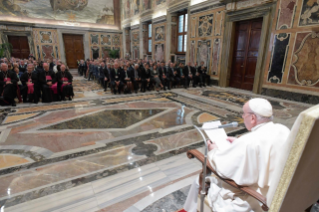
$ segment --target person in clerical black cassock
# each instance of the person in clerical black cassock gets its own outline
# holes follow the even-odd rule
[[[56,76],[53,70],[50,70],[49,67],[48,63],[43,63],[43,65],[44,71],[40,72],[39,75],[39,80],[41,84],[42,88],[42,102],[47,102],[47,103],[58,100],[58,92],[57,87]]]
[[[16,97],[17,93],[17,85],[18,79],[16,73],[13,71],[8,70],[8,65],[4,63],[1,64],[0,81],[0,91],[2,98],[3,96],[2,103],[2,104],[16,106],[14,99]]]
[[[61,65],[61,71],[56,74],[56,79],[58,83],[58,90],[60,97],[61,100],[63,101],[67,100],[66,99],[67,96],[70,101],[74,96],[73,87],[72,85],[73,77],[69,71],[67,71],[65,65]]]
[[[39,75],[37,71],[34,71],[34,65],[32,64],[28,64],[27,69],[28,70],[24,73],[22,75],[20,79],[24,87],[25,85],[26,87],[27,88],[23,90],[22,94],[24,103],[31,102],[32,104],[32,102],[37,104],[39,100],[39,92],[40,90],[38,80]]]

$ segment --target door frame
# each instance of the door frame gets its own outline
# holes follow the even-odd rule
[[[224,87],[228,87],[231,73],[232,66],[232,62],[235,38],[235,26],[237,21],[241,21],[259,18],[263,17],[262,29],[261,31],[260,44],[259,48],[253,88],[252,92],[256,93],[260,93],[262,85],[264,73],[265,63],[267,55],[267,50],[269,45],[274,14],[276,9],[276,3],[278,2],[274,2],[255,7],[246,9],[232,12],[227,12],[225,15],[225,23],[223,45],[221,57],[223,59],[221,63],[221,70],[220,75],[219,86]]]
[[[66,64],[65,48],[63,37],[63,34],[70,34],[79,35],[83,35],[83,39],[84,57],[86,57],[82,59],[85,59],[90,58],[89,41],[89,32],[87,31],[85,31],[71,30],[57,29],[59,39],[60,43],[59,41],[60,55],[60,60],[61,58],[62,62],[65,62]]]
[[[27,37],[29,46],[30,54],[32,54],[36,57],[37,57],[37,53],[36,55],[34,49],[34,43],[32,35],[32,32],[27,31],[23,32],[19,31],[3,31],[1,32],[0,32],[3,36],[0,35],[1,38],[3,43],[7,43],[8,41],[8,36],[25,36]],[[5,56],[10,57],[11,57],[11,53],[7,50],[5,52]]]

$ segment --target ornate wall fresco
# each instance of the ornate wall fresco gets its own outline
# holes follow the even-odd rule
[[[277,35],[275,35],[273,46],[273,51],[271,61],[271,65],[269,71],[268,78],[268,82],[275,83],[280,83],[282,82],[282,78],[285,67],[285,62],[286,60],[289,47],[290,34],[286,33],[281,33]]]
[[[163,61],[164,59],[164,53],[165,49],[164,48],[164,44],[159,44],[155,45],[155,54],[154,52],[155,57],[155,61]]]
[[[205,41],[200,40],[198,41],[197,58],[197,63],[200,64],[202,62],[204,62],[204,66],[209,66],[210,62],[211,43],[211,41],[209,40],[203,40]]]
[[[7,0],[2,0],[0,3],[0,15],[20,17],[26,17],[34,19],[47,19],[57,21],[85,23],[95,23],[100,24],[115,25],[115,13],[120,13],[119,9],[115,7],[114,2],[117,1],[107,0],[23,0],[19,1]]]
[[[137,46],[133,46],[133,50],[132,54],[133,52],[132,58],[135,59],[139,59],[139,47]]]
[[[158,24],[154,24],[152,27],[153,48],[153,59],[156,61],[161,61],[165,60],[165,48],[164,50],[165,44],[165,39],[166,41],[165,35],[166,23],[160,23]]]
[[[319,10],[319,5],[317,1],[313,0],[303,0],[300,14],[299,26],[318,25],[319,23],[319,18],[318,14]]]
[[[212,78],[218,80],[219,76],[221,59],[222,42],[224,21],[225,12],[224,14],[225,6],[214,9],[206,10],[203,12],[199,12],[190,15],[190,23],[189,33],[190,31],[189,39],[190,39],[188,47],[189,51],[187,52],[188,60],[193,66],[196,61],[199,65],[201,61],[204,61],[205,66],[207,66],[208,73],[210,74]]]
[[[271,40],[272,48],[269,48],[268,55],[266,62],[263,89],[269,91],[273,90],[277,95],[279,91],[291,92],[307,94],[313,94],[319,91],[319,48],[318,50],[319,42],[319,15],[319,6],[317,1],[309,0],[281,0],[277,7],[276,15],[273,19],[277,20],[276,26],[273,26],[271,34],[272,34]]]
[[[312,86],[319,87],[319,48],[318,50],[319,43],[319,33],[314,32],[310,33],[298,33],[293,54],[293,59],[292,64],[290,68],[288,80],[288,84],[298,85],[305,86]]]
[[[164,26],[158,26],[160,27],[156,27],[155,30],[155,39],[156,43],[158,41],[164,41],[165,34],[164,36],[165,29]]]
[[[201,37],[205,36],[209,36],[212,35],[213,23],[213,14],[209,15],[199,17],[198,31],[198,35]]]
[[[277,29],[287,29],[291,28],[293,23],[293,19],[296,9],[296,1],[298,0],[281,0],[280,3],[278,13]]]
[[[196,50],[196,41],[194,40],[192,40],[190,45],[189,62],[191,62],[191,64],[195,64],[195,60],[196,58],[195,54]]]
[[[33,36],[34,48],[36,49],[36,53],[35,55],[36,59],[42,58],[40,59],[44,60],[58,58],[60,59],[59,44],[59,42],[56,30],[48,29],[37,28],[33,28],[32,30]]]
[[[216,39],[214,39],[213,46],[212,56],[212,60],[211,75],[216,76],[218,75],[218,70],[220,58],[221,43],[220,40],[222,39],[218,38]]]
[[[89,35],[89,41],[90,57],[93,58],[104,58],[109,57],[109,50],[115,49],[119,49],[120,50],[122,46],[122,35],[111,33],[104,33],[90,32]],[[121,55],[121,50],[120,53]]]
[[[137,30],[132,30],[131,32],[132,48],[132,56],[134,59],[138,59],[139,57],[140,42],[139,29],[135,29]]]

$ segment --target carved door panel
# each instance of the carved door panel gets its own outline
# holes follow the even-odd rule
[[[65,50],[66,60],[67,64],[69,68],[77,68],[77,60],[85,59],[84,56],[83,39],[83,35],[76,35],[64,34],[63,37]]]
[[[29,57],[30,51],[29,47],[28,40],[27,36],[10,36],[9,34],[8,38],[8,42],[12,44],[12,51],[11,56],[17,58],[19,58],[24,59]]]
[[[235,38],[231,74],[229,86],[242,89],[248,90],[252,90],[254,81],[256,65],[257,61],[260,39],[262,24],[262,19],[253,19],[255,20],[242,21],[236,23],[235,32]]]

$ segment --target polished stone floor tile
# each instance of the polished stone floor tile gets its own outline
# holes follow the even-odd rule
[[[30,162],[30,160],[28,160],[25,158],[18,155],[12,155],[0,154],[0,169],[13,166]]]
[[[47,105],[39,106],[35,107],[25,108],[21,108],[17,109],[17,112],[20,113],[35,112],[44,111],[60,109],[70,108],[79,107],[88,106],[89,104],[89,102],[71,102],[67,104],[63,104]]]
[[[121,128],[125,128],[131,125],[148,118],[159,113],[163,111],[159,109],[145,109],[143,110],[108,110],[96,113],[79,118],[68,121],[55,125],[46,128],[42,128],[42,130],[52,130],[73,129],[92,129]]]
[[[121,164],[128,163],[145,158],[145,156],[139,156],[131,154],[131,150],[135,145],[130,145],[128,146],[122,147],[110,150],[96,154],[83,157],[73,160],[71,160],[41,167],[28,171],[1,176],[0,177],[1,184],[0,185],[0,197],[8,197],[8,190],[10,187],[10,195],[12,195],[32,189],[43,186],[88,174],[96,171],[104,169],[113,167]]]
[[[40,113],[32,113],[28,114],[16,115],[11,116],[7,116],[7,117],[3,123],[7,124],[10,123],[23,120],[33,117],[39,114]]]
[[[188,146],[188,145],[202,141],[202,137],[201,136],[198,132],[197,130],[189,130],[191,131],[186,131],[181,133],[177,133],[172,135],[163,137],[156,139],[144,142],[146,144],[155,144],[158,148],[158,150],[153,154],[160,154],[176,149],[180,148],[184,146]]]
[[[105,211],[109,212],[130,211],[175,211],[181,208],[187,188],[184,187],[189,185],[201,169],[201,164],[196,160],[189,160],[185,153],[189,149],[202,147],[201,137],[192,126],[219,119],[224,123],[239,121],[240,127],[226,130],[228,134],[239,135],[246,132],[240,115],[243,103],[256,95],[245,92],[214,87],[190,89],[177,89],[167,92],[126,95],[111,95],[109,90],[105,93],[98,83],[86,81],[83,77],[75,76],[73,85],[77,101],[34,105],[19,105],[13,110],[1,111],[6,114],[0,133],[0,203],[7,206],[6,211]],[[275,121],[290,126],[301,111],[309,107],[309,105],[269,98],[274,107]]]

